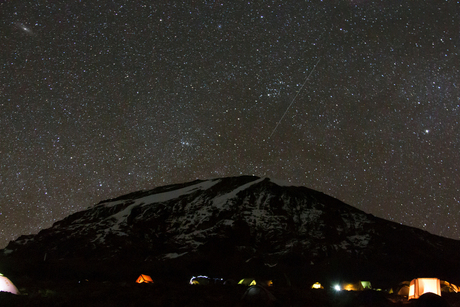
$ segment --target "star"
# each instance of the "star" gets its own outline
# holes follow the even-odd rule
[[[273,5],[258,1],[212,2],[174,5],[167,1],[160,1],[154,5],[139,5],[137,0],[118,6],[111,1],[100,0],[96,11],[79,3],[34,1],[4,1],[0,4],[3,16],[11,16],[2,32],[2,55],[0,103],[0,248],[20,235],[34,233],[71,214],[106,199],[159,186],[196,180],[247,174],[281,180],[320,191],[373,215],[451,238],[460,239],[460,204],[458,200],[460,177],[457,166],[460,159],[459,119],[460,73],[457,68],[459,55],[457,1],[424,2],[356,1],[334,4],[329,1],[289,2]]]

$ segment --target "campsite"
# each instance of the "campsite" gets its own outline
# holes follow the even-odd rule
[[[141,274],[129,281],[87,280],[46,281],[22,280],[18,278],[15,282],[19,290],[15,294],[8,292],[0,292],[0,306],[71,306],[129,306],[202,307],[211,306],[234,307],[254,306],[319,307],[353,307],[360,306],[364,307],[419,306],[445,306],[456,307],[460,306],[460,294],[456,285],[435,278],[415,280],[411,282],[402,282],[392,288],[384,289],[374,289],[370,281],[347,282],[332,284],[322,284],[318,282],[308,285],[277,286],[275,282],[253,278],[243,278],[239,281],[199,276],[180,282],[169,280],[162,280],[146,274]],[[417,299],[409,299],[410,292],[417,295]],[[424,290],[429,292],[424,294]]]

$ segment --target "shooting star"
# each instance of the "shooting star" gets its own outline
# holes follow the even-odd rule
[[[278,127],[285,116],[299,94],[314,71],[316,67],[320,61],[320,59],[318,59],[312,70],[305,80],[301,87],[284,113],[280,119],[277,123],[277,124],[268,138],[269,139],[270,139]]]

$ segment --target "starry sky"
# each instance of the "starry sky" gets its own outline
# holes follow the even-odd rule
[[[0,248],[22,234],[36,233],[54,222],[106,199],[143,189],[180,182],[246,174],[279,179],[321,191],[375,216],[423,229],[436,234],[460,240],[460,124],[460,1],[431,0],[427,1],[362,0],[310,1],[183,1],[85,1],[5,0],[0,4]]]

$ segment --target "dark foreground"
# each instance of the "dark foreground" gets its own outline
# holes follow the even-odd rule
[[[460,293],[443,293],[442,297],[436,297],[432,303],[429,298],[409,301],[405,297],[372,290],[360,291],[341,291],[315,290],[296,287],[272,287],[268,288],[270,292],[277,300],[269,301],[261,297],[243,299],[248,287],[239,285],[227,286],[221,285],[193,286],[185,284],[161,283],[150,284],[89,282],[73,283],[64,282],[59,284],[43,282],[39,284],[32,283],[26,287],[20,288],[22,295],[16,295],[0,292],[0,306],[80,306],[141,306],[196,307],[219,306],[224,307],[265,306],[308,307],[376,307],[415,306],[460,307]]]

